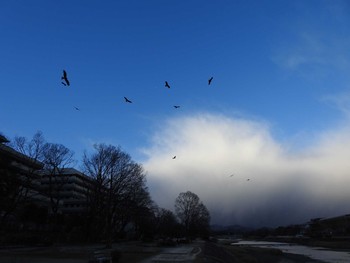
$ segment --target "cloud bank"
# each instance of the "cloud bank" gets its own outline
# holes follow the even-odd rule
[[[314,217],[333,216],[350,212],[350,192],[348,188],[350,184],[350,128],[345,127],[318,133],[310,145],[302,149],[294,150],[288,145],[280,143],[274,138],[268,124],[260,121],[243,119],[205,113],[189,116],[170,119],[154,134],[151,146],[143,150],[147,157],[144,166],[148,176],[148,183],[152,197],[159,206],[173,210],[175,199],[179,193],[189,190],[197,194],[210,211],[213,224],[239,224],[249,226],[276,226],[304,222]]]

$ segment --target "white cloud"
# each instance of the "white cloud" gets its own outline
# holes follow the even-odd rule
[[[252,225],[276,225],[303,222],[313,217],[336,215],[349,212],[350,206],[350,194],[348,187],[350,180],[350,163],[348,159],[350,155],[350,129],[346,128],[320,133],[312,146],[293,152],[273,138],[269,127],[266,123],[211,114],[198,114],[196,115],[168,120],[153,137],[152,145],[143,151],[148,157],[144,165],[148,175],[148,182],[153,199],[162,207],[173,209],[175,199],[179,193],[189,190],[197,194],[212,213],[212,223]],[[177,159],[171,159],[175,154]]]

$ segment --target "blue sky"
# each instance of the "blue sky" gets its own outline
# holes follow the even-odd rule
[[[274,160],[279,163],[296,157],[301,163],[305,155],[319,154],[320,149],[338,149],[327,145],[334,141],[345,147],[349,123],[350,21],[350,4],[346,1],[223,1],[146,1],[1,1],[0,6],[0,67],[1,85],[0,108],[0,132],[10,138],[17,136],[30,137],[40,129],[48,141],[63,144],[75,152],[77,161],[81,159],[84,150],[91,150],[94,142],[119,145],[137,161],[143,164],[149,177],[150,188],[156,199],[167,191],[167,176],[176,176],[181,184],[163,205],[168,207],[179,192],[189,190],[188,171],[206,169],[207,159],[227,160],[220,167],[232,166],[219,171],[225,175],[240,169],[246,173],[244,178],[254,176],[247,170],[268,153],[264,150],[254,158],[247,158],[247,168],[234,166],[236,154],[243,158],[245,149],[260,149],[256,142],[268,142],[266,147],[273,152]],[[200,169],[189,164],[172,167],[170,173],[161,163],[175,155],[181,160],[179,145],[187,153],[199,154],[207,150],[208,155],[199,160]],[[216,219],[228,218],[226,223],[248,221],[255,225],[253,212],[242,211],[240,216],[231,211]],[[242,150],[224,159],[224,147],[240,140],[244,144]],[[213,207],[223,196],[213,197],[206,191],[198,195]],[[340,209],[334,211],[332,202],[328,212],[318,210],[313,214],[293,219],[304,220],[306,216],[346,212]],[[63,86],[60,79],[63,68],[67,71],[71,86]],[[272,163],[267,169],[269,174],[291,174],[274,167]],[[191,149],[188,138],[202,138],[203,148],[195,144]],[[311,162],[316,168],[319,163],[310,161],[298,175],[310,172]],[[340,171],[341,179],[337,179],[334,187],[348,178]],[[335,172],[334,163],[329,160],[329,170]],[[213,155],[212,150],[221,143],[222,147]],[[185,155],[189,163],[197,163],[190,156]],[[125,104],[124,96],[132,100],[132,104]],[[239,133],[227,132],[241,126]],[[276,223],[287,222],[285,218],[277,218]],[[170,90],[164,87],[165,80],[171,84]],[[284,211],[286,204],[275,204]],[[206,83],[213,76],[212,86]],[[335,139],[328,143],[330,133]],[[213,167],[213,174],[217,169],[218,161]],[[197,121],[201,131],[194,126]],[[336,155],[328,153],[331,160]],[[178,110],[172,105],[181,105]],[[339,150],[336,154],[347,154]],[[294,167],[290,162],[287,167]]]

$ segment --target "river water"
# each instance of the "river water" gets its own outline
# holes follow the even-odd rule
[[[330,263],[350,263],[350,252],[342,251],[338,251],[330,250],[326,248],[316,247],[311,247],[294,244],[283,243],[277,242],[253,241],[243,241],[243,240],[231,244],[234,245],[241,245],[257,247],[268,248],[276,248],[286,253],[289,253],[303,255],[310,257],[310,258],[319,260]]]

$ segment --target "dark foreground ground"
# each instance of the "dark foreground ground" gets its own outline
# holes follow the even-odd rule
[[[193,247],[193,254],[197,255],[193,262],[196,263],[284,263],[312,263],[321,261],[312,260],[306,257],[292,254],[286,254],[276,249],[269,249],[231,246],[224,244],[220,244],[209,242],[194,242],[194,243],[183,245]],[[100,245],[81,245],[79,246],[63,246],[41,247],[5,248],[0,249],[0,263],[87,263],[94,253],[99,253],[109,255],[110,251],[105,249]],[[173,248],[165,247],[160,247],[153,244],[144,244],[137,242],[131,243],[119,243],[114,245],[113,249],[117,249],[121,251],[121,255],[120,263],[149,263],[153,257]]]
[[[236,263],[311,263],[322,262],[320,261],[314,260],[304,256],[292,254],[283,253],[279,249],[262,248],[244,247],[225,245],[219,244],[215,244],[208,242],[203,245],[203,253],[197,256],[196,263],[208,262],[209,263],[229,262]]]

